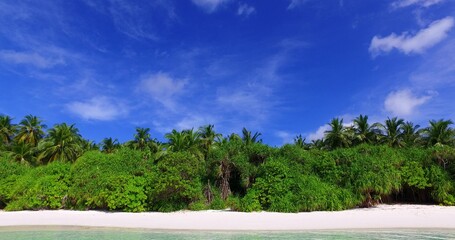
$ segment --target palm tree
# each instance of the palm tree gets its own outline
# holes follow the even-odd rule
[[[307,148],[307,144],[305,143],[306,139],[307,138],[303,138],[302,135],[299,134],[299,135],[294,138],[294,145],[295,145],[301,148]]]
[[[376,128],[377,124],[370,125],[368,122],[368,116],[359,115],[358,117],[353,120],[354,126],[353,125],[354,133],[354,141],[356,144],[369,143],[373,143],[377,141],[377,139],[379,132]]]
[[[180,151],[184,149],[186,144],[184,139],[185,137],[183,132],[180,132],[174,129],[169,133],[165,134],[165,138],[168,139],[168,149],[174,151]]]
[[[36,158],[37,148],[31,145],[24,142],[16,142],[11,145],[11,149],[10,151],[6,151],[5,153],[8,158],[9,159],[13,159],[19,162],[29,164],[36,164]]]
[[[149,142],[151,141],[151,137],[149,132],[150,130],[150,128],[143,128],[137,127],[136,130],[136,134],[134,135],[134,139],[132,143],[134,149],[145,150],[148,146]]]
[[[167,133],[165,136],[168,140],[168,149],[175,152],[180,151],[187,151],[195,154],[198,155],[201,153],[199,147],[201,142],[200,140],[200,136],[199,132],[195,132],[193,129],[187,130],[183,130],[180,132],[174,129],[171,133]]]
[[[13,123],[12,125],[12,118],[6,115],[0,115],[0,145],[10,145],[12,141],[13,137],[16,132],[16,127]]]
[[[121,146],[120,145],[117,139],[113,139],[110,137],[108,138],[104,138],[101,143],[102,152],[108,153],[112,153],[117,149]]]
[[[335,149],[341,147],[347,147],[351,145],[351,135],[352,135],[349,130],[349,129],[343,126],[343,119],[335,118],[328,124],[330,125],[331,129],[324,132],[325,134],[325,138],[324,142],[325,142],[329,149]]]
[[[258,132],[255,132],[253,135],[251,131],[249,131],[244,127],[242,130],[242,139],[245,144],[245,145],[249,145],[258,142],[262,142],[262,140],[258,138],[262,135],[262,134]]]
[[[44,123],[43,125],[41,118],[40,120],[37,116],[30,115],[28,115],[19,123],[18,128],[18,132],[15,138],[15,141],[19,143],[24,143],[29,144],[35,147],[37,146],[39,141],[44,137],[44,129],[48,128],[47,127]]]
[[[57,160],[73,162],[78,158],[83,151],[82,146],[82,138],[78,129],[73,125],[75,124],[69,125],[65,123],[56,125],[48,131],[48,134],[38,145],[39,150],[41,150],[41,154],[38,156],[38,160],[42,162],[49,162]]]
[[[325,143],[323,139],[313,139],[309,145],[309,148],[312,149],[324,149],[325,145]]]
[[[83,152],[95,150],[99,150],[100,148],[99,144],[96,143],[92,140],[85,139],[81,139],[81,145]]]
[[[385,121],[385,125],[380,124],[379,126],[384,130],[384,140],[389,146],[396,147],[402,147],[404,144],[402,137],[403,133],[402,132],[402,125],[404,124],[404,120],[400,118],[395,117],[391,119],[389,118]]]
[[[402,135],[403,142],[405,146],[409,147],[414,145],[418,143],[420,139],[419,133],[422,131],[419,131],[420,125],[415,125],[411,122],[407,121],[401,125]]]
[[[220,139],[222,136],[222,135],[215,132],[214,129],[214,125],[207,125],[199,128],[198,132],[201,142],[205,157],[206,157],[212,146],[215,142],[216,139]]]
[[[425,139],[428,146],[441,145],[446,145],[453,144],[454,142],[455,130],[449,126],[453,124],[454,123],[450,120],[445,120],[441,119],[437,121],[435,120],[431,120],[430,122],[430,126],[423,131],[424,139]]]

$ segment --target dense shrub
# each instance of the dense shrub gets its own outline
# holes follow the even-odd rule
[[[358,202],[348,190],[342,189],[329,183],[323,182],[319,177],[308,175],[303,175],[285,159],[280,158],[276,159],[271,159],[261,166],[255,183],[242,201],[242,210],[247,211],[255,211],[262,210],[282,212],[314,211],[319,210],[337,210],[349,208],[355,206]]]
[[[145,176],[149,170],[150,163],[144,159],[142,154],[138,151],[124,148],[111,154],[106,154],[96,151],[87,152],[76,161],[71,170],[71,175],[72,185],[69,191],[72,206],[79,209],[101,209],[131,211],[145,211],[147,198],[146,190],[147,180]]]
[[[431,186],[431,195],[436,202],[446,205],[455,205],[455,201],[454,194],[455,193],[454,184],[450,179],[448,173],[443,170],[440,166],[431,166],[428,170],[428,176]]]
[[[147,187],[149,200],[149,208],[152,210],[167,212],[188,208],[190,204],[202,199],[202,189],[201,176],[204,170],[202,160],[187,152],[169,152],[169,153],[160,158],[157,163],[152,169],[149,178],[150,185]]]
[[[280,148],[273,148],[261,143],[244,144],[240,139],[213,145],[205,158],[183,151],[161,151],[157,153],[121,148],[109,154],[93,151],[86,152],[74,163],[53,162],[47,165],[35,167],[0,158],[0,207],[9,210],[34,209],[97,209],[123,211],[171,211],[183,209],[199,210],[228,208],[238,211],[263,211],[291,212],[325,210],[338,210],[361,206],[367,207],[380,202],[405,202],[455,205],[455,149],[448,146],[394,148],[384,145],[374,146],[365,144],[350,148],[341,148],[331,151],[315,149],[304,149],[298,146],[288,144]]]
[[[361,145],[357,147],[337,150],[332,153],[336,160],[343,170],[342,180],[344,179],[343,187],[350,188],[357,195],[361,196],[363,203],[362,205],[367,207],[381,201],[381,197],[390,195],[401,188],[401,174],[399,168],[403,161],[402,155],[392,148],[387,146],[379,146]]]
[[[4,158],[0,157],[0,209],[4,208],[8,204],[10,200],[10,192],[14,185],[17,179],[22,175],[29,171],[30,167],[26,165]]]
[[[59,209],[64,207],[69,184],[70,163],[54,162],[44,166],[37,167],[26,172],[16,178],[15,183],[8,186],[7,196],[10,201],[6,207],[5,210],[48,209]]]

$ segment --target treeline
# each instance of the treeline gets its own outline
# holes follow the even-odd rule
[[[383,123],[368,124],[368,116],[358,116],[349,127],[344,125],[342,119],[333,119],[323,139],[307,143],[302,136],[296,136],[294,143],[278,147],[272,147],[262,143],[259,132],[253,133],[244,128],[241,134],[222,135],[215,132],[212,124],[195,130],[173,131],[165,135],[167,142],[161,142],[151,138],[148,128],[137,128],[133,140],[120,144],[116,139],[106,138],[99,145],[84,139],[74,125],[58,124],[48,130],[39,117],[29,115],[17,124],[13,124],[11,117],[2,115],[0,119],[0,208],[7,210],[38,209],[95,209],[125,211],[171,211],[183,209],[201,210],[230,208],[239,211],[268,211],[291,212],[323,210],[339,210],[357,207],[368,207],[381,202],[424,203],[455,205],[455,133],[450,120],[430,121],[429,126],[424,128],[397,118],[388,119]]]

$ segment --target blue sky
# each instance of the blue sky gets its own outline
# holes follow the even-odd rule
[[[451,0],[329,0],[325,1],[311,0],[242,1],[232,0],[28,0],[2,0],[0,4],[0,76],[1,83],[0,113],[14,117],[16,122],[29,113],[39,116],[50,126],[60,122],[75,123],[84,137],[97,141],[107,137],[117,138],[121,141],[132,139],[135,127],[149,127],[153,137],[163,140],[164,134],[175,128],[180,130],[213,123],[217,131],[226,134],[240,132],[243,127],[260,132],[265,143],[279,145],[291,141],[298,134],[314,140],[322,135],[332,117],[343,117],[346,124],[360,114],[367,114],[372,122],[396,116],[426,126],[429,119],[455,119],[455,1]]]

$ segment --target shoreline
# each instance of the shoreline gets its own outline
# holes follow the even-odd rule
[[[448,229],[455,229],[455,207],[449,207],[433,205],[380,205],[372,208],[328,212],[324,211],[316,212],[288,213],[262,212],[255,212],[249,213],[218,210],[194,211],[182,211],[167,213],[150,212],[136,213],[92,211],[54,210],[26,211],[8,212],[0,211],[0,229],[47,227],[101,228],[130,229],[185,231],[189,230],[208,231],[291,231],[314,230],[352,230],[385,229],[413,229],[417,228]]]

